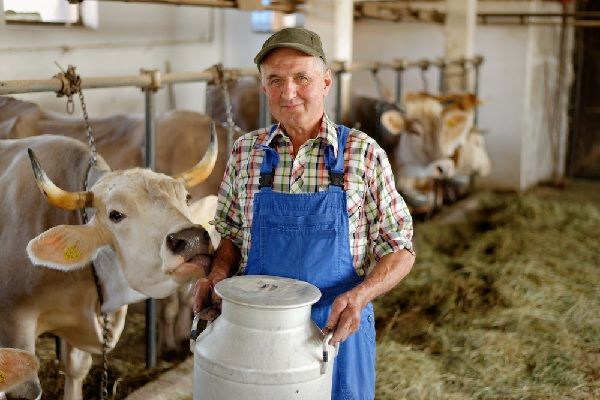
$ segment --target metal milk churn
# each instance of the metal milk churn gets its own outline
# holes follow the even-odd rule
[[[216,285],[215,291],[222,299],[222,314],[201,333],[192,346],[194,350],[194,400],[331,400],[331,392],[333,362],[338,350],[328,344],[332,334],[325,336],[311,320],[311,305],[318,301],[321,295],[319,289],[309,283],[287,278],[254,275],[235,277],[223,280]]]

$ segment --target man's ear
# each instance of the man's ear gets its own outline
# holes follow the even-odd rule
[[[328,68],[327,68],[324,75],[324,91],[325,95],[327,95],[332,86],[333,81],[332,76],[331,70]]]
[[[38,236],[30,241],[27,247],[27,252],[29,257],[34,264],[65,271],[81,268],[87,264],[92,260],[99,249],[110,243],[96,226],[82,225],[77,226],[67,225],[62,225],[54,227]]]

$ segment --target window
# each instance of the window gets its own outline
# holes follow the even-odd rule
[[[286,14],[276,11],[253,11],[251,14],[251,24],[253,32],[262,33],[274,33],[284,28],[293,27],[303,27],[304,23],[304,16],[299,13]]]
[[[36,24],[65,25],[82,24],[81,7],[79,4],[71,4],[66,0],[4,0],[4,9],[5,19],[7,24]]]

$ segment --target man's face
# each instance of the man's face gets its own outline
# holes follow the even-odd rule
[[[261,64],[261,77],[263,90],[266,94],[272,114],[287,130],[300,129],[311,130],[320,120],[324,111],[324,99],[329,91],[332,82],[330,70],[324,71],[323,65],[318,58],[306,54],[289,48],[279,48],[270,52]]]

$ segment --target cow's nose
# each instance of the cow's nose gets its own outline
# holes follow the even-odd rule
[[[195,227],[186,228],[180,231],[166,235],[166,246],[175,254],[184,256],[184,258],[189,258],[201,252],[203,247],[207,246],[210,242],[210,238],[207,231],[202,226],[193,226]]]

